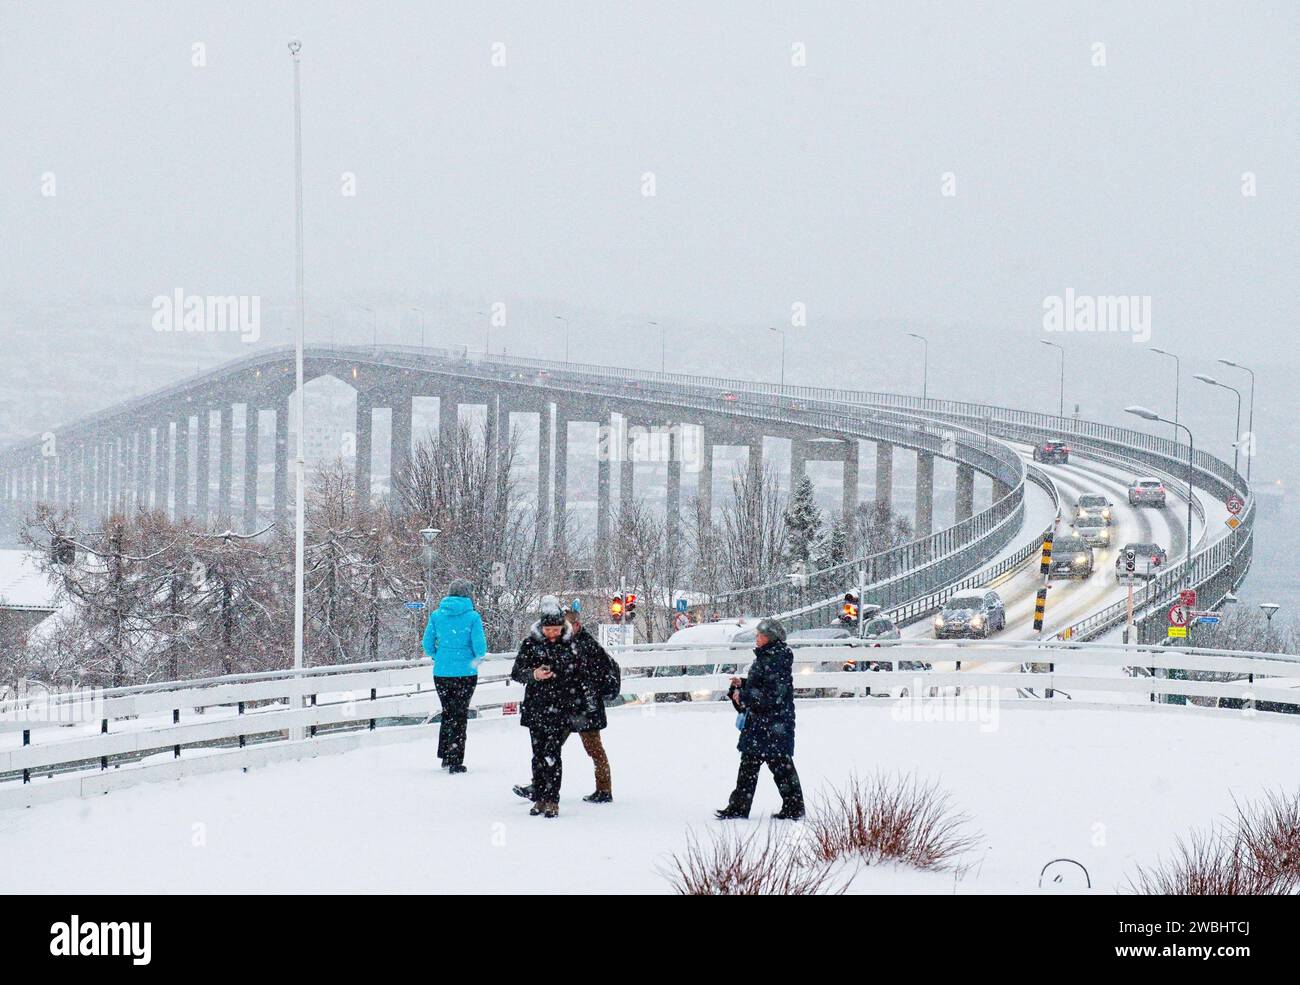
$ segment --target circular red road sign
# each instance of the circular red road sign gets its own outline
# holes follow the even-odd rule
[[[1171,606],[1168,612],[1168,620],[1170,625],[1175,626],[1186,626],[1188,619],[1188,611],[1186,607],[1181,604],[1176,604]]]
[[[1238,496],[1234,494],[1227,499],[1225,504],[1228,511],[1234,516],[1239,514],[1245,506],[1244,501]]]

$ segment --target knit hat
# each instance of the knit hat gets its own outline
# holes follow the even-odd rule
[[[548,594],[541,599],[539,625],[544,626],[565,626],[565,618],[563,608],[556,597]]]
[[[767,617],[760,620],[755,633],[766,636],[774,640],[781,641],[785,640],[787,634],[785,628],[779,620],[773,617]]]

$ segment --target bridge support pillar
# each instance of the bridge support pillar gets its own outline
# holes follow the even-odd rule
[[[555,435],[553,493],[553,539],[554,549],[559,552],[566,551],[567,499],[568,429],[568,419],[564,414],[561,407],[556,404],[554,430]]]
[[[616,438],[611,432],[609,419],[607,415],[600,425],[604,433],[598,433],[597,466],[597,502],[595,564],[597,582],[601,583],[611,573],[607,571],[610,525],[610,462],[611,452],[617,447]]]
[[[368,392],[357,389],[356,394],[354,489],[355,505],[357,509],[368,509],[371,503],[372,483],[373,401],[373,396]]]
[[[634,457],[635,447],[633,428],[638,426],[625,414],[622,419],[623,428],[620,445],[620,512],[635,505],[635,462]]]
[[[243,499],[244,521],[248,534],[256,531],[259,517],[258,500],[258,484],[260,421],[260,410],[253,401],[247,401],[245,406],[243,488]]]
[[[229,526],[233,526],[232,517],[233,439],[232,429],[233,409],[229,401],[221,405],[219,416],[218,485],[216,508],[216,516]]]
[[[537,434],[538,448],[535,520],[535,544],[539,556],[551,542],[550,521],[552,468],[552,444],[554,427],[552,421],[552,406],[549,401],[543,401],[538,412],[538,425]]]
[[[918,450],[917,457],[915,515],[915,536],[919,538],[929,536],[933,531],[934,462],[934,454]]]
[[[459,404],[453,396],[444,395],[439,398],[439,443],[445,449],[451,447],[457,439],[459,428]]]
[[[710,523],[712,518],[713,490],[713,467],[715,446],[708,438],[707,431],[702,429],[700,450],[701,454],[700,466],[697,478],[697,508],[700,516],[705,523]]]
[[[208,406],[200,406],[197,418],[195,489],[195,515],[202,526],[206,526],[209,521],[211,412]]]
[[[858,503],[859,465],[859,441],[855,438],[848,438],[845,442],[845,456],[843,464],[842,481],[842,521],[846,531],[851,530],[853,517],[856,512]]]
[[[791,439],[791,450],[789,484],[789,492],[792,497],[806,471],[806,463],[807,445],[805,440],[797,437]]]
[[[393,398],[391,408],[390,453],[390,469],[389,492],[391,496],[396,494],[398,476],[404,474],[410,462],[412,430],[413,395],[409,392],[403,392]]]
[[[959,523],[973,516],[974,492],[974,467],[968,464],[958,463],[956,477],[956,490],[955,521]]]
[[[892,510],[893,445],[882,441],[876,441],[875,484],[875,504],[882,504]]]
[[[283,396],[275,403],[274,412],[276,417],[274,463],[273,496],[273,515],[279,530],[286,534],[290,531],[288,501],[288,480],[289,474],[288,455],[289,451],[288,428],[288,396]]]
[[[189,451],[190,417],[188,409],[176,419],[174,475],[174,518],[178,520],[190,515],[189,484]]]
[[[682,438],[680,425],[674,425],[668,429],[668,453],[666,483],[666,504],[665,523],[667,546],[670,556],[674,556],[679,547],[681,519],[681,494]]]
[[[154,509],[166,515],[169,513],[170,486],[169,475],[171,451],[171,423],[165,419],[156,426],[154,444]]]

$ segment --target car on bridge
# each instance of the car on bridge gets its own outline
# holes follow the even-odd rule
[[[1037,462],[1063,464],[1069,464],[1070,449],[1067,442],[1062,439],[1048,439],[1033,449],[1033,459]]]
[[[1098,517],[1104,524],[1109,525],[1112,520],[1112,505],[1104,495],[1092,493],[1079,496],[1076,505],[1075,516],[1076,526],[1078,521],[1090,517]]]
[[[1167,550],[1154,542],[1131,542],[1123,545],[1117,553],[1115,564],[1116,580],[1122,582],[1127,578],[1126,555],[1131,550],[1134,555],[1134,577],[1142,579],[1154,578],[1161,573],[1168,562]]]
[[[1074,532],[1090,546],[1095,547],[1108,547],[1110,543],[1111,533],[1109,525],[1098,516],[1089,515],[1075,520],[1073,527]]]
[[[986,638],[993,632],[1006,629],[1006,618],[1004,602],[996,591],[989,590],[982,592],[962,592],[951,597],[934,618],[933,624],[935,639],[941,639],[957,637]]]
[[[1053,543],[1051,564],[1048,575],[1049,579],[1058,577],[1073,578],[1085,580],[1092,575],[1094,568],[1094,553],[1090,544],[1077,534],[1068,533],[1056,538]]]
[[[1165,509],[1167,505],[1167,498],[1166,489],[1163,481],[1157,478],[1148,477],[1144,478],[1135,478],[1128,488],[1128,501],[1131,506],[1150,505]]]

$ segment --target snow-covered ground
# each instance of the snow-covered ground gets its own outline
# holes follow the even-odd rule
[[[733,715],[720,705],[661,706],[613,711],[605,739],[613,763],[616,803],[589,806],[578,799],[593,786],[589,763],[576,739],[566,746],[562,814],[556,821],[530,817],[509,786],[528,777],[528,735],[511,719],[471,723],[467,775],[450,776],[436,769],[433,729],[420,727],[416,739],[308,761],[123,789],[103,797],[0,812],[0,840],[7,852],[0,887],[11,893],[458,892],[656,893],[670,891],[662,871],[693,829],[698,835],[719,827],[710,812],[724,802],[737,764]],[[1097,892],[1115,891],[1137,862],[1150,862],[1190,828],[1202,826],[1231,809],[1231,796],[1250,798],[1267,789],[1293,788],[1300,722],[1207,715],[1182,708],[1103,710],[989,705],[980,721],[927,721],[884,699],[800,705],[796,759],[808,794],[876,769],[910,771],[941,784],[984,836],[965,877],[884,867],[861,871],[853,887],[860,892],[1034,892],[1044,863],[1065,856],[1086,866]],[[755,815],[764,817],[779,805],[770,777],[761,777]]]

